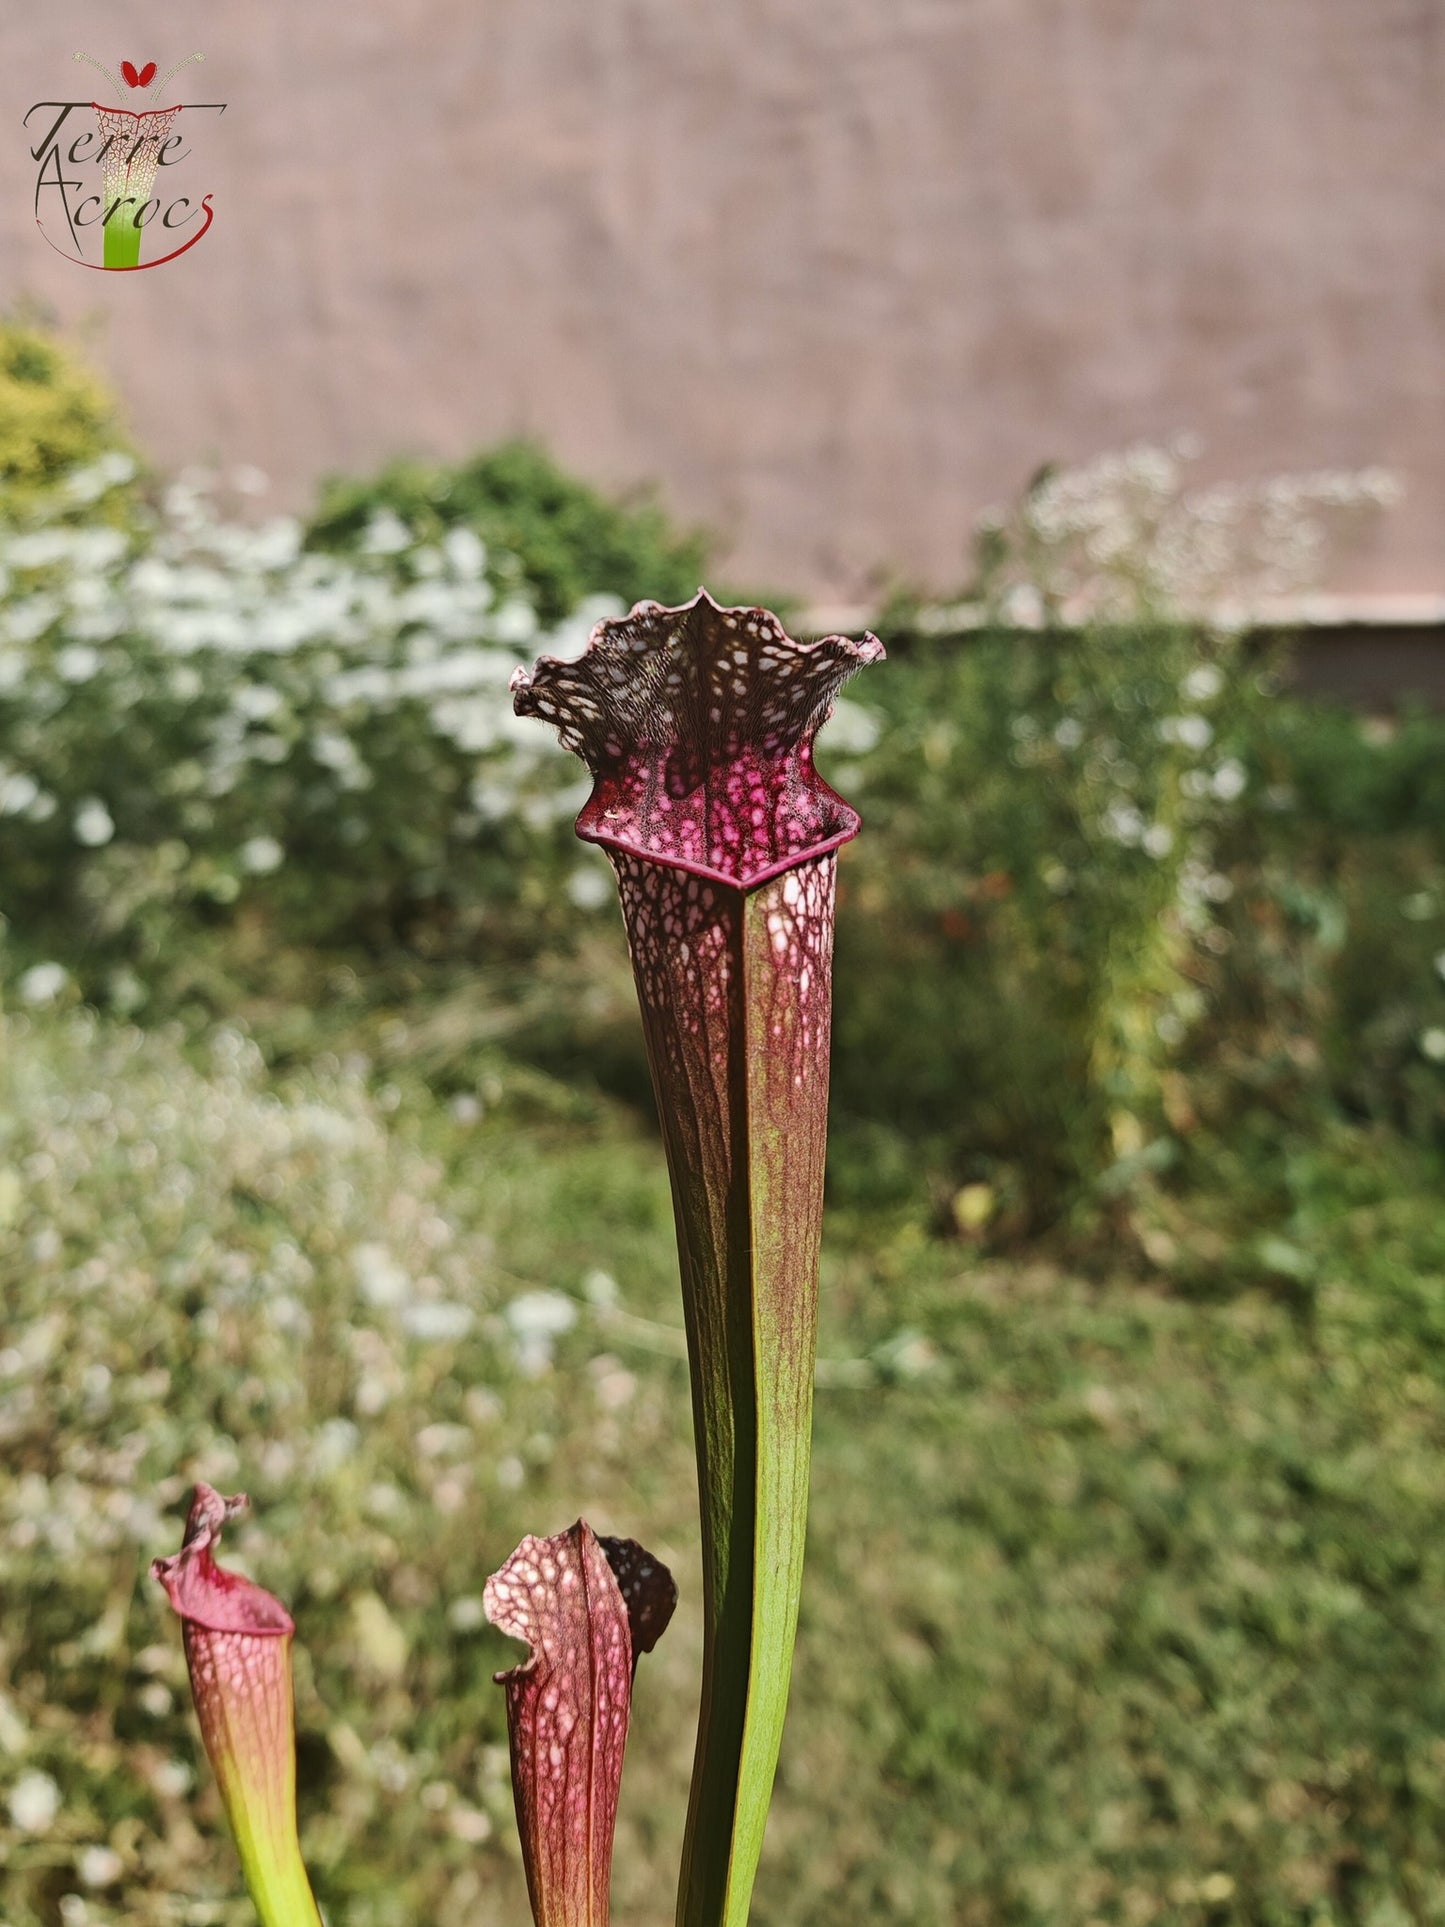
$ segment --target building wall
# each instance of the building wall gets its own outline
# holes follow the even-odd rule
[[[655,478],[674,510],[721,532],[730,577],[848,601],[897,572],[947,587],[959,578],[972,519],[1048,459],[1075,460],[1140,439],[1197,433],[1209,476],[1384,463],[1401,472],[1410,494],[1337,571],[1338,585],[1377,590],[1445,589],[1445,0],[745,0],[699,8],[668,0],[369,0],[346,8],[255,0],[222,11],[111,0],[52,0],[0,13],[0,269],[6,294],[35,296],[66,322],[90,321],[142,439],[162,458],[255,462],[293,503],[327,470],[363,470],[400,451],[456,456],[514,430],[538,434],[574,467],[609,486]],[[105,86],[70,53],[170,63],[195,45],[209,56],[175,91],[230,104],[195,132],[194,166],[215,194],[216,226],[194,253],[154,273],[107,277],[68,266],[36,234],[22,116],[31,102]]]

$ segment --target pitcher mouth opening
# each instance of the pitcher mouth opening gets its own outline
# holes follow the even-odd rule
[[[884,652],[875,636],[795,641],[769,611],[751,607],[723,608],[702,590],[691,602],[672,608],[641,602],[625,618],[600,622],[575,661],[543,656],[531,672],[519,668],[511,683],[517,713],[548,720],[593,773],[594,788],[576,823],[580,838],[745,892],[848,841],[861,827],[857,813],[816,773],[811,746],[845,681]]]

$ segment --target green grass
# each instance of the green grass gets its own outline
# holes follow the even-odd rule
[[[187,1485],[198,1475],[255,1500],[234,1555],[296,1611],[304,1843],[329,1918],[356,1927],[528,1919],[509,1806],[502,1699],[489,1677],[513,1652],[475,1617],[482,1581],[526,1530],[554,1531],[577,1516],[643,1537],[679,1574],[683,1608],[640,1677],[615,1866],[616,1917],[642,1927],[670,1922],[700,1653],[695,1500],[667,1188],[659,1146],[630,1112],[532,1073],[488,1072],[480,1118],[460,1117],[409,1069],[379,1071],[335,1046],[284,1075],[238,1030],[142,1033],[75,1014],[5,1019],[0,1045],[0,1916],[8,1927],[250,1921],[188,1709],[178,1631],[145,1565],[177,1544]],[[1222,1253],[1217,1270],[1087,1280],[1036,1259],[986,1260],[900,1219],[833,1216],[827,1236],[814,1507],[795,1693],[754,1917],[759,1927],[843,1924],[1445,1922],[1445,1246],[1436,1162],[1383,1135],[1339,1129],[1279,1148],[1275,1244],[1198,1202],[1171,1245]],[[538,1287],[575,1297],[579,1319],[540,1376],[520,1371],[506,1306]],[[50,1774],[65,1804],[47,1836],[13,1826],[7,1796],[31,1772]],[[431,1338],[406,1329],[428,1302],[470,1309],[468,1332]],[[120,1856],[119,1881],[88,1888],[77,1870],[96,1844]],[[615,1279],[624,1315],[596,1303],[598,1269]]]

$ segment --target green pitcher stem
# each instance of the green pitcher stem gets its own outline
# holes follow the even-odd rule
[[[321,1918],[299,1849],[274,1852],[247,1835],[232,1815],[234,1836],[247,1887],[263,1927],[322,1927]]]
[[[677,1912],[678,1927],[741,1927],[747,1917],[782,1735],[799,1605],[806,1528],[826,1120],[834,858],[830,852],[745,894],[650,867],[648,900],[626,862],[618,865],[672,1183],[691,1361],[702,1523],[705,1647],[699,1730]],[[643,953],[635,935],[660,921],[674,932],[667,949]]]

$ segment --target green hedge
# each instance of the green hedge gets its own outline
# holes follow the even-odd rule
[[[345,551],[355,547],[380,511],[397,518],[418,541],[432,541],[449,528],[468,527],[505,561],[501,580],[520,579],[544,624],[560,621],[588,596],[606,592],[627,604],[647,598],[673,604],[690,598],[705,577],[709,547],[702,533],[677,533],[653,498],[645,494],[623,501],[608,498],[565,471],[538,445],[517,439],[453,466],[399,460],[368,481],[334,478],[322,488],[320,503],[308,526],[307,540],[318,549]]]

